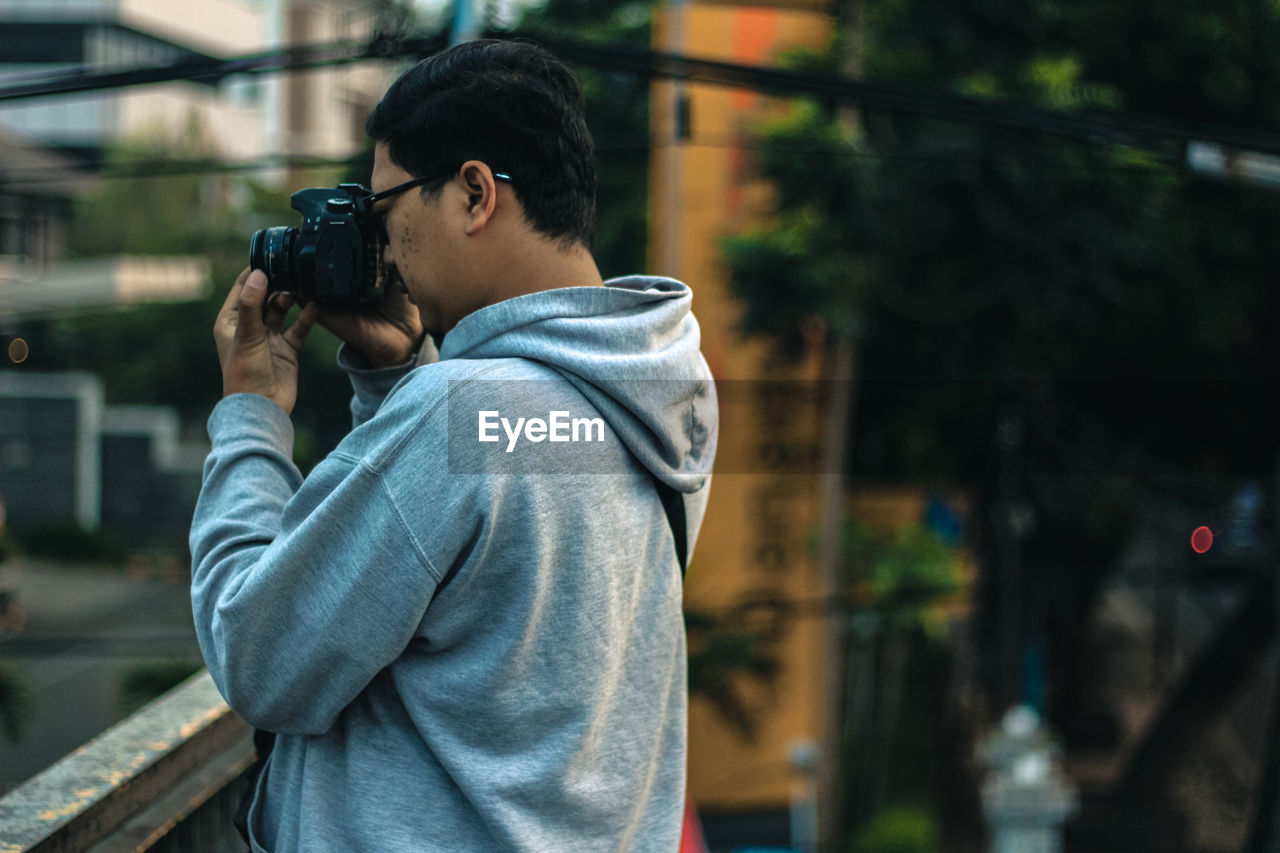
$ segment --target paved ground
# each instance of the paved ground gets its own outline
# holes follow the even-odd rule
[[[33,709],[16,744],[0,738],[0,791],[6,791],[94,737],[121,718],[121,680],[130,669],[144,664],[200,660],[191,621],[186,569],[175,565],[134,564],[127,570],[13,561],[0,566],[0,597],[7,592],[8,612],[0,617],[0,672],[9,673],[25,684],[33,699]]]

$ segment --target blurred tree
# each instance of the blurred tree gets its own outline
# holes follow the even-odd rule
[[[11,743],[17,741],[21,736],[22,730],[32,711],[32,701],[29,687],[20,673],[8,667],[0,667],[0,734]],[[13,599],[12,590],[0,586],[0,639],[11,632],[16,633],[22,629],[26,618],[25,614]],[[0,495],[0,565],[10,556],[14,544],[5,524],[5,511],[3,495]]]
[[[1087,682],[1087,659],[1078,653],[1085,617],[1125,537],[1125,524],[1146,494],[1210,508],[1241,478],[1270,480],[1279,434],[1269,392],[1280,340],[1273,327],[1280,307],[1272,257],[1280,194],[1260,187],[1211,182],[1184,171],[1181,145],[1140,149],[878,110],[861,110],[858,135],[843,134],[836,105],[810,100],[757,130],[757,171],[773,188],[773,206],[762,226],[724,242],[724,256],[745,304],[745,329],[795,343],[812,314],[859,340],[859,400],[849,467],[865,478],[956,484],[983,493],[978,515],[988,561],[1001,551],[1023,555],[1001,569],[1023,579],[1026,600],[1016,604],[1023,631],[1044,631],[1060,684]],[[1120,111],[1180,121],[1272,131],[1280,122],[1280,57],[1271,47],[1280,35],[1278,4],[1227,0],[1211,8],[1180,0],[1154,14],[1143,4],[1060,0],[864,0],[860,49],[865,77],[1079,113]],[[827,53],[793,54],[791,63],[834,72],[842,49],[838,42]],[[1069,718],[1083,691],[1054,691],[1056,719]],[[983,601],[988,612],[1015,602]]]
[[[230,248],[241,241],[230,199],[237,181],[226,175],[213,172],[201,174],[200,166],[215,166],[216,159],[197,124],[192,124],[177,138],[159,133],[141,134],[115,144],[104,156],[103,173],[136,176],[105,179],[94,191],[77,199],[75,217],[68,246],[72,255],[84,257],[130,253],[145,255],[177,255],[216,252],[222,261]],[[146,165],[167,161],[180,161],[185,164],[180,174],[146,174]]]
[[[121,676],[117,704],[120,715],[127,716],[176,687],[203,668],[203,662],[196,660],[173,659],[161,662],[141,664],[130,668]]]
[[[18,672],[7,667],[0,667],[0,734],[11,743],[15,743],[21,738],[23,730],[33,711],[33,701],[30,688],[25,678]]]
[[[598,169],[597,222],[594,255],[605,278],[642,272],[646,261],[649,145],[649,79],[640,76],[587,67],[574,68],[583,89],[587,121],[596,144]],[[537,40],[537,36],[579,38],[597,42],[624,44],[643,49],[649,47],[655,0],[608,0],[594,3],[583,0],[549,0],[526,11],[513,31]]]
[[[747,328],[793,338],[807,314],[818,313],[839,330],[858,330],[864,345],[865,402],[854,462],[863,473],[934,478],[972,478],[986,462],[996,400],[1043,390],[1164,456],[1221,471],[1253,471],[1276,430],[1259,397],[1239,384],[1261,379],[1276,354],[1275,336],[1260,334],[1276,299],[1267,247],[1280,196],[1260,188],[1211,183],[1182,172],[1180,149],[1143,151],[903,114],[864,111],[860,136],[843,139],[831,104],[799,103],[788,117],[760,128],[759,172],[777,188],[773,216],[761,229],[726,242],[726,256],[747,306]],[[1265,45],[1280,34],[1277,6],[1233,0],[1208,11],[1190,4],[1152,18],[1133,4],[940,2],[935,0],[865,2],[865,75],[1075,111],[1116,109],[1186,121],[1269,129],[1280,119],[1280,90],[1264,82],[1276,79],[1280,61]],[[832,57],[808,55],[792,59],[832,70]],[[1258,417],[1220,418],[1223,406]]]
[[[157,404],[177,407],[185,423],[197,430],[220,395],[221,376],[210,330],[231,284],[247,262],[249,237],[260,220],[268,224],[295,224],[297,215],[288,209],[288,193],[262,188],[240,177],[213,172],[198,173],[199,164],[216,162],[196,127],[179,138],[141,137],[122,142],[107,154],[107,175],[98,188],[78,201],[70,247],[74,255],[203,255],[211,261],[213,286],[208,296],[187,302],[144,304],[93,310],[24,325],[23,333],[32,346],[24,370],[88,370],[103,379],[108,404]],[[295,458],[306,470],[336,444],[349,428],[349,386],[335,363],[337,340],[317,327],[301,355],[299,402],[293,414],[296,431]],[[167,161],[191,162],[195,168],[176,174],[148,174],[147,164]]]
[[[752,741],[756,736],[761,718],[776,696],[777,680],[782,668],[777,649],[777,637],[751,627],[747,622],[732,615],[725,617],[694,608],[686,608],[685,619],[689,640],[688,680],[690,696],[706,700],[725,723],[745,740]]]
[[[908,807],[896,806],[879,812],[866,828],[859,832],[853,843],[853,853],[934,853],[942,849],[935,820],[928,811]]]
[[[154,134],[120,142],[105,155],[104,177],[94,191],[78,199],[69,242],[70,254],[81,258],[121,255],[204,255],[210,258],[215,282],[225,282],[245,253],[235,249],[246,240],[236,232],[236,218],[230,206],[231,178],[184,171],[180,174],[147,174],[152,163],[189,159],[196,165],[213,161],[195,126],[177,139]],[[221,384],[210,333],[214,316],[225,294],[216,287],[207,297],[183,303],[147,304],[88,310],[53,319],[26,323],[24,331],[32,351],[23,369],[39,371],[87,370],[103,379],[108,404],[151,403],[177,406],[187,420],[202,417]]]
[[[865,829],[874,840],[902,828],[893,807],[911,803],[928,811],[932,801],[932,778],[940,769],[933,739],[927,736],[936,713],[935,686],[949,653],[948,622],[963,589],[960,550],[923,524],[910,524],[880,530],[846,516],[841,534],[841,585],[856,608],[848,620],[848,674],[840,766],[845,770],[840,813],[849,826],[871,821]]]

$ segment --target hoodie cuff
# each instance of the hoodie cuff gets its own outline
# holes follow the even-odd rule
[[[248,441],[269,445],[287,457],[291,457],[294,440],[294,427],[287,413],[275,403],[261,395],[249,393],[238,393],[223,398],[215,406],[207,422],[208,434],[214,450],[233,442]]]
[[[416,354],[400,365],[375,369],[358,350],[343,342],[338,351],[337,361],[339,366],[349,377],[354,394],[351,404],[351,411],[357,423],[361,423],[373,416],[385,398],[401,379],[417,366],[418,360]]]

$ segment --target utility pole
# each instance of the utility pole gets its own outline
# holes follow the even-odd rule
[[[832,601],[841,600],[840,570],[845,497],[844,476],[852,427],[857,354],[856,340],[838,332],[828,344],[829,374],[832,386],[826,438],[825,475],[823,479],[819,565],[823,596]],[[826,692],[823,711],[823,738],[825,757],[819,768],[819,838],[822,845],[835,843],[843,827],[843,792],[844,760],[846,658],[848,654],[848,617],[840,613],[827,620],[825,642]],[[845,0],[839,22],[840,72],[847,78],[857,79],[862,71],[861,0]],[[859,132],[857,107],[845,102],[837,114],[845,138],[851,142]]]
[[[1271,716],[1261,742],[1262,767],[1258,782],[1250,831],[1243,849],[1244,853],[1273,853],[1280,848],[1280,669],[1274,673],[1275,682],[1272,689]],[[1273,499],[1272,538],[1269,543],[1267,560],[1263,570],[1273,574],[1280,572],[1280,462],[1278,462],[1273,483]],[[1272,594],[1273,620],[1280,625],[1280,583],[1273,581],[1270,585]]]
[[[663,161],[662,179],[669,205],[681,205],[684,182],[683,144],[691,135],[689,97],[684,79],[673,77],[671,82],[672,104],[671,135],[667,142],[672,148]],[[686,50],[688,8],[686,0],[668,0],[665,50],[677,55],[683,55]],[[667,217],[663,242],[665,247],[659,272],[667,275],[680,276],[684,257],[682,227],[678,217]]]
[[[454,17],[450,35],[450,45],[452,46],[477,39],[480,34],[480,22],[476,13],[475,0],[454,0]]]

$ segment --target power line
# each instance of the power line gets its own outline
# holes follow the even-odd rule
[[[750,136],[729,134],[700,136],[681,142],[646,136],[631,141],[621,136],[598,138],[595,148],[598,154],[640,153],[670,147],[755,151],[760,150],[785,151],[804,156],[864,160],[896,165],[941,166],[987,165],[1017,167],[1045,173],[1076,174],[1118,173],[1147,174],[1160,179],[1166,175],[1165,167],[1177,164],[1172,158],[1149,164],[1104,162],[1077,164],[1043,158],[991,156],[965,151],[860,150],[844,146],[766,142]],[[166,159],[148,158],[137,162],[84,169],[102,180],[212,174],[234,174],[280,168],[320,168],[371,165],[369,151],[339,157],[276,154],[250,160],[222,161],[205,157]],[[0,179],[10,188],[66,180],[66,166],[35,166],[0,171]]]
[[[965,123],[986,124],[1147,148],[1164,141],[1208,141],[1231,147],[1280,154],[1280,134],[1117,113],[1092,112],[1075,115],[1049,110],[1013,100],[981,99],[938,90],[863,81],[837,75],[746,65],[698,58],[622,45],[606,45],[534,34],[535,38],[561,57],[605,69],[751,89],[777,95],[814,97],[860,104],[866,108],[918,114]]]
[[[234,161],[220,161],[207,158],[147,159],[136,162],[100,168],[93,173],[100,179],[149,178],[215,174],[234,174],[283,168],[293,169],[347,167],[371,162],[371,156],[363,152],[344,157],[320,157],[300,155],[272,155],[252,160]],[[0,170],[0,179],[8,188],[66,180],[66,166],[42,166],[23,169]]]
[[[251,75],[303,70],[405,56],[415,51],[433,52],[446,46],[442,36],[413,39],[413,49],[405,47],[406,43],[379,39],[368,42],[351,41],[289,46],[227,59],[197,56],[185,58],[169,64],[118,69],[102,69],[84,66],[7,86],[0,87],[0,102],[34,98],[106,91],[139,85],[185,81],[205,83],[217,83],[230,76],[241,74]]]
[[[1156,150],[1169,143],[1209,142],[1232,148],[1280,154],[1280,134],[1119,113],[1061,113],[1020,102],[982,99],[942,91],[863,81],[836,75],[748,65],[687,56],[621,44],[603,44],[533,32],[488,32],[493,37],[529,36],[537,40],[566,60],[608,71],[750,89],[779,96],[808,97],[861,104],[864,108],[923,115],[963,123],[990,125]],[[444,34],[404,39],[376,38],[369,43],[350,42],[295,46],[228,59],[193,58],[162,66],[106,71],[85,68],[0,88],[0,102],[36,97],[107,90],[135,85],[183,80],[217,81],[234,74],[261,74],[321,67],[371,60],[430,55],[445,46]]]

